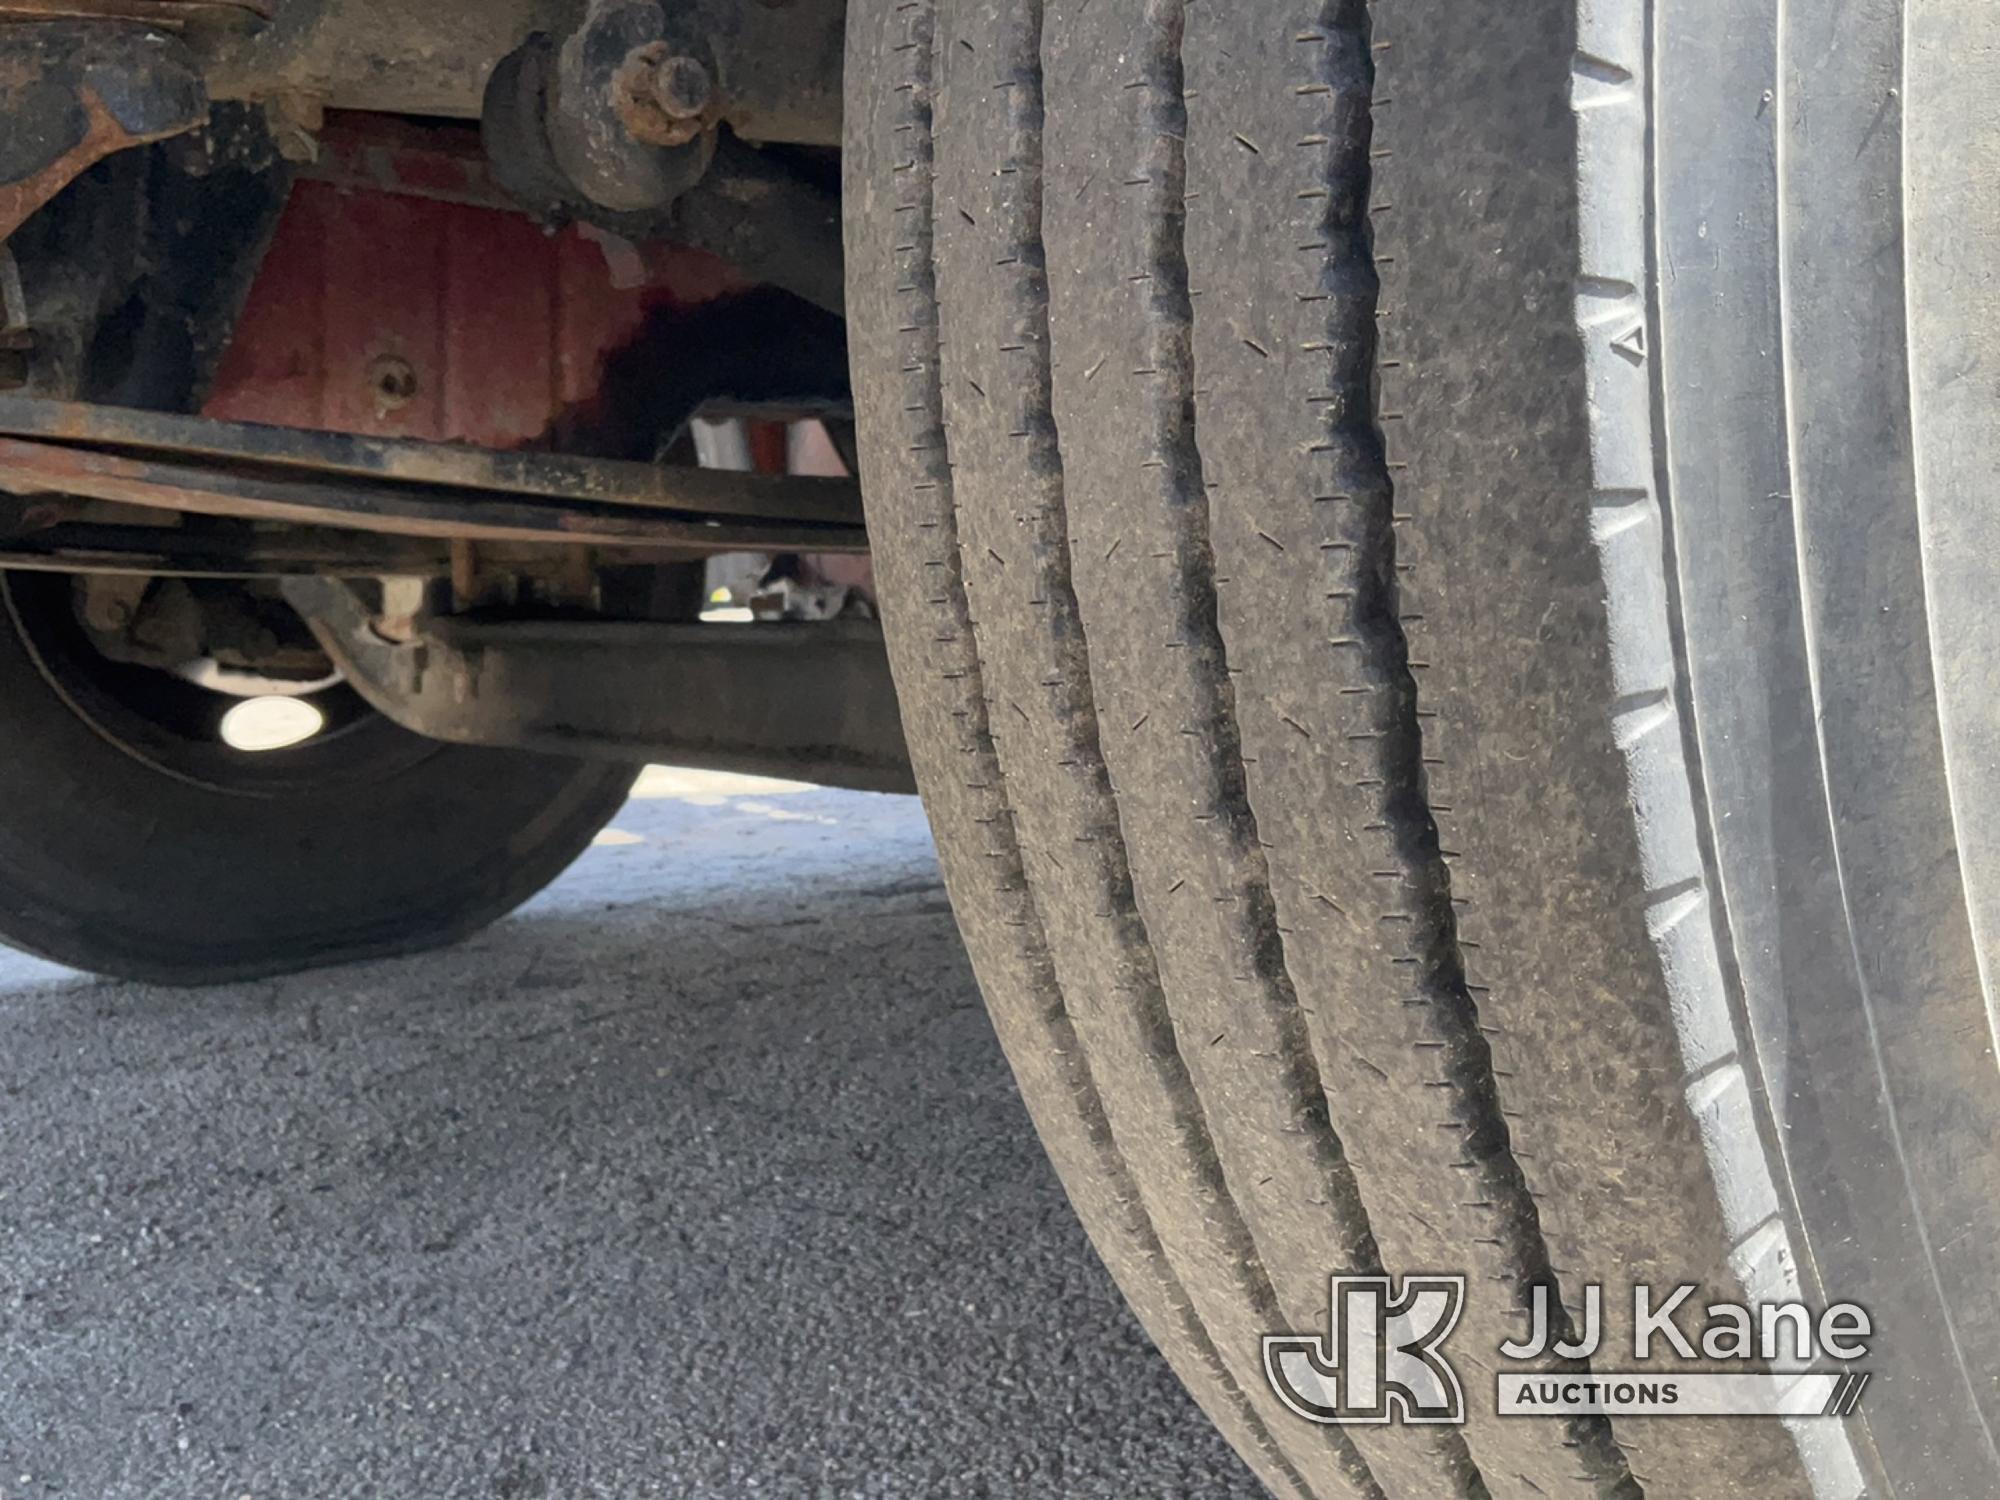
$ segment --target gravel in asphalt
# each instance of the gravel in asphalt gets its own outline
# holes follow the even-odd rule
[[[0,1179],[0,1496],[558,1500],[587,1496],[1251,1496],[1255,1487],[1147,1343],[1089,1251],[1031,1131],[968,974],[916,801],[652,769],[613,828],[563,880],[514,917],[452,951],[197,992],[98,982],[0,951],[0,1099],[8,1164]]]

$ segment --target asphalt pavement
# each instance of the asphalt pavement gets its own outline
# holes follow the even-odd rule
[[[101,982],[0,952],[0,1500],[26,1496],[566,1500],[570,1497],[903,1496],[1214,1497],[1256,1494],[1248,1476],[1172,1379],[1091,1255],[1035,1140],[973,988],[916,801],[654,769],[613,827],[564,879],[514,917],[452,951],[197,992]]]

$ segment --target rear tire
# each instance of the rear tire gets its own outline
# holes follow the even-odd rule
[[[639,768],[441,744],[418,739],[357,704],[353,722],[294,748],[251,754],[128,714],[102,682],[80,680],[57,645],[50,613],[67,602],[68,579],[43,575],[0,574],[0,758],[8,794],[0,798],[0,939],[47,959],[100,974],[173,984],[206,984],[417,950],[456,941],[505,914],[567,868],[622,804]],[[153,668],[111,668],[121,682],[135,673],[182,687]]]
[[[907,734],[967,943],[1030,1109],[1092,1237],[1162,1350],[1264,1481],[1282,1495],[1853,1496],[1897,1482],[1932,1496],[1994,1493],[1991,1404],[2000,1095],[1961,875],[1930,694],[1914,489],[1899,493],[1892,568],[1843,582],[1796,552],[1689,578],[1684,557],[1670,480],[1725,421],[1780,454],[1786,431],[1750,427],[1743,371],[1655,364],[1675,338],[1675,290],[1649,266],[1647,202],[1692,272],[1699,243],[1751,231],[1666,182],[1668,118],[1761,121],[1825,176],[1895,173],[1897,99],[1810,83],[1836,134],[1720,97],[1721,61],[1670,49],[1661,101],[1649,99],[1646,7],[1539,0],[1489,8],[1441,0],[1260,0],[1187,7],[1174,0],[856,0],[850,11],[847,183],[851,348],[876,567]],[[1850,1422],[1499,1421],[1485,1365],[1468,1374],[1466,1427],[1311,1427],[1281,1407],[1258,1366],[1261,1333],[1324,1327],[1329,1273],[1463,1271],[1473,1287],[1453,1348],[1486,1360],[1538,1283],[1605,1285],[1607,1364],[1629,1368],[1629,1287],[1697,1282],[1717,1298],[1880,1302],[1868,1407]],[[1811,726],[1824,677],[1788,674],[1694,624],[1768,619],[1789,645],[1804,594],[1807,652],[1855,650],[1836,702],[1892,699],[1907,756],[1854,729],[1845,785],[1829,794],[1784,749],[1716,793],[1702,762],[1753,727],[1746,695]],[[1788,836],[1781,916],[1818,923],[1786,942],[1752,910],[1773,878],[1738,836],[1781,812],[1900,887],[1814,908],[1833,864]],[[1842,414],[1794,427],[1795,464],[1892,460],[1899,434]],[[1705,295],[1778,296],[1780,263],[1847,244],[1820,226],[1787,244],[1750,243]],[[1834,504],[1815,516],[1829,557],[1869,558],[1868,522]],[[1753,192],[1759,163],[1740,152],[1707,161],[1713,195]],[[1818,989],[1829,953],[1850,977],[1889,964],[1893,987]],[[1688,28],[1720,45],[1742,5],[1716,3]],[[1895,34],[1900,8],[1885,2],[1847,58]],[[1829,598],[1856,600],[1859,620],[1826,633]],[[1730,939],[1745,920],[1765,960],[1746,966]],[[1893,1153],[1899,1101],[1925,1134]],[[1859,300],[1902,277],[1877,256]],[[1776,348],[1793,326],[1743,333]]]

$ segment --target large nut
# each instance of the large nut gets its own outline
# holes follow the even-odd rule
[[[671,147],[691,142],[707,126],[714,101],[714,84],[708,69],[698,58],[672,51],[667,43],[655,41],[631,50],[612,82],[613,104],[619,119],[634,139],[653,145]]]
[[[655,70],[654,95],[661,110],[675,120],[686,120],[700,117],[709,107],[713,91],[712,80],[706,67],[697,58],[677,54],[662,61]]]

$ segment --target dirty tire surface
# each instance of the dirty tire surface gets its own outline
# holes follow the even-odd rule
[[[1841,1201],[1817,1119],[1770,1107],[1772,1052],[1729,954],[1728,880],[1695,770],[1702,657],[1678,626],[1650,326],[1645,6],[1536,0],[1498,9],[1437,1],[863,0],[850,13],[847,187],[851,333],[871,529],[906,726],[951,890],[996,1025],[1052,1157],[1095,1243],[1181,1378],[1274,1492],[1294,1496],[1854,1496],[1883,1481],[1866,1423],[1496,1419],[1492,1354],[1543,1286],[1578,1322],[1586,1283],[1605,1286],[1602,1367],[1630,1368],[1630,1285],[1700,1283],[1705,1301],[1856,1294],[1813,1279],[1819,1235],[1837,1243],[1877,1205],[1890,1236],[1916,1242],[1895,1193],[1975,1221],[1915,1166]],[[1324,1328],[1330,1273],[1466,1274],[1468,1305],[1453,1339],[1471,1413],[1465,1426],[1314,1426],[1284,1408],[1261,1371],[1261,1334]],[[1989,1145],[1984,1108],[1964,1107],[1937,1155]],[[1985,1449],[1962,1428],[1945,1443],[1974,1495]],[[1955,1102],[1992,1083],[1969,1065],[1942,1082]],[[1821,1037],[1792,1038],[1790,1061],[1809,1066]],[[1918,849],[1916,826],[1878,835]]]

